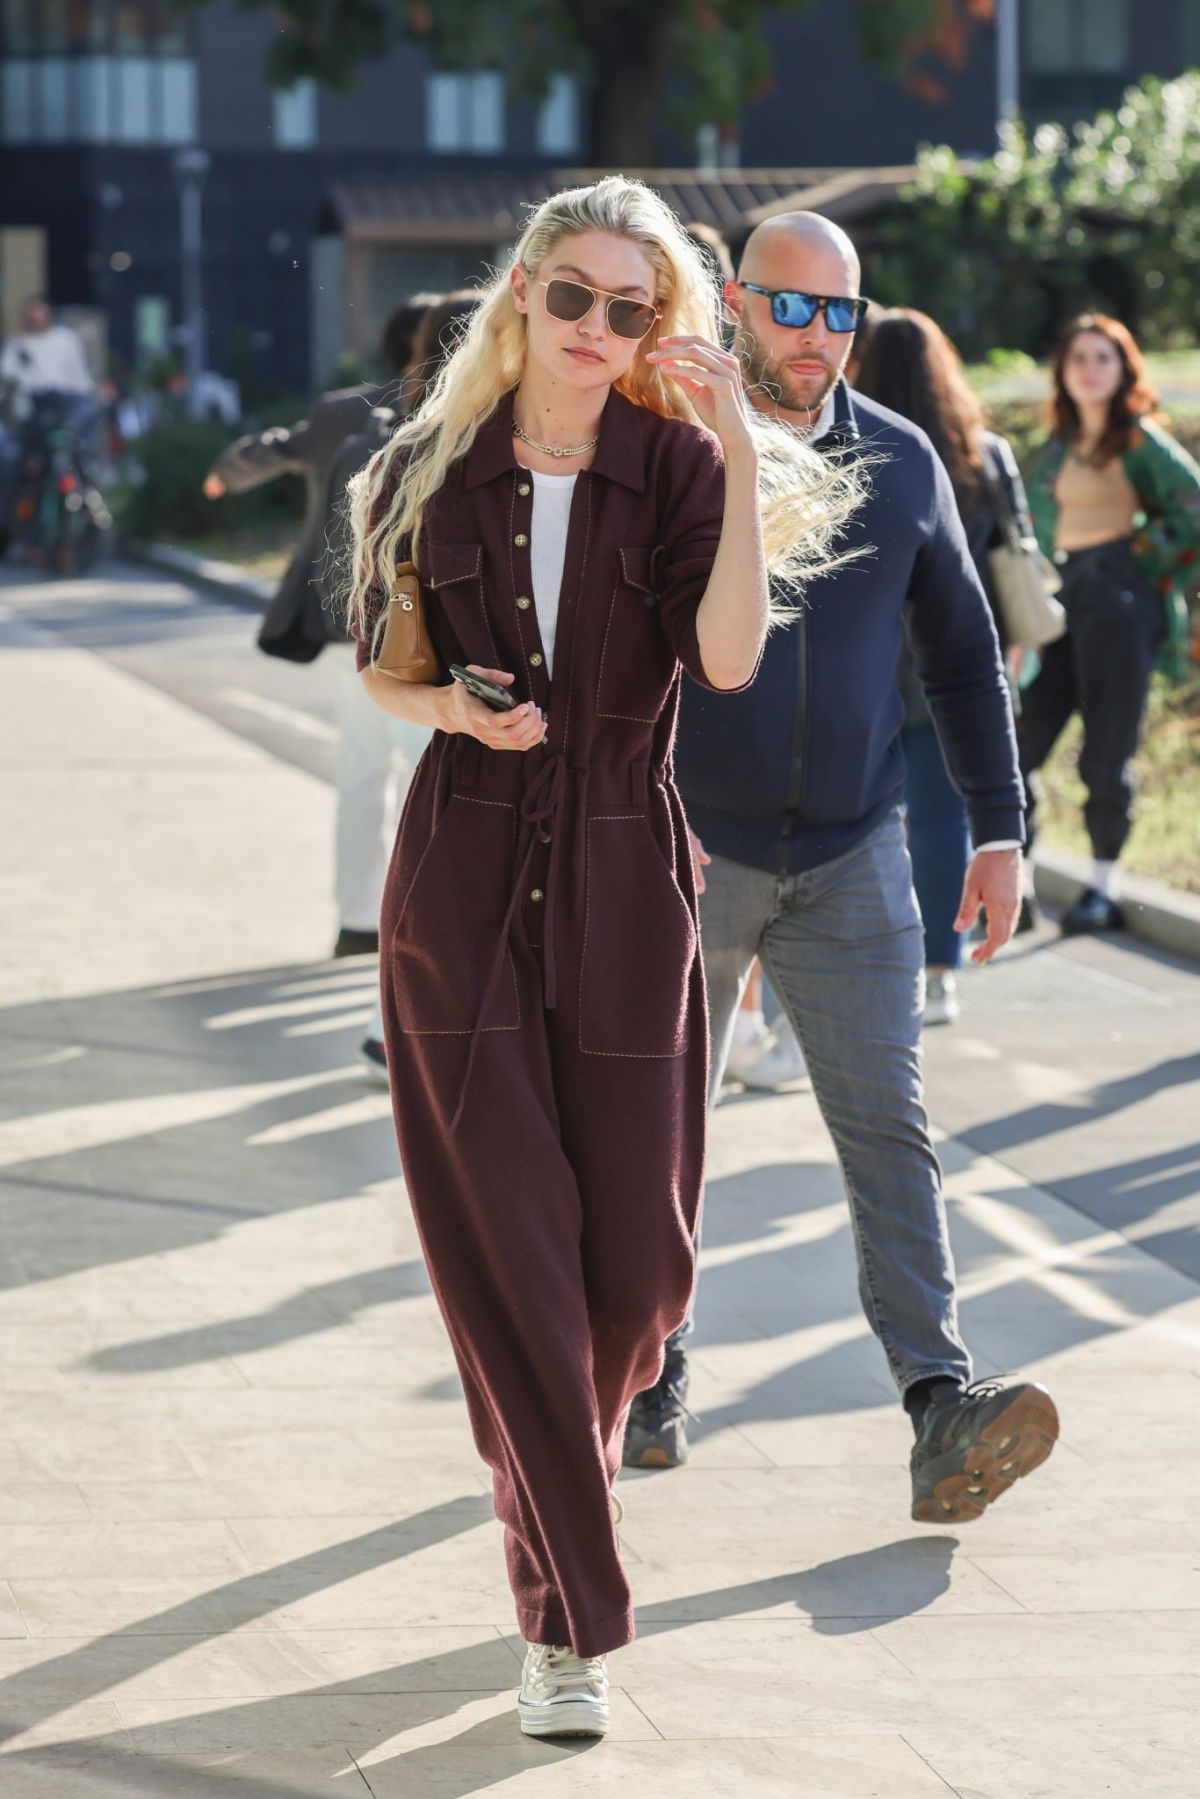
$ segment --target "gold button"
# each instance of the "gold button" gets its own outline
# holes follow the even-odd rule
[[[540,667],[543,663],[543,656],[539,652],[534,652],[529,659],[531,666]]]
[[[526,596],[519,596],[516,602],[518,609],[525,610],[529,609],[531,602],[530,598]]]
[[[518,533],[514,539],[515,547],[523,548],[528,545],[529,539],[527,535],[523,533]]]
[[[532,902],[537,903],[541,902],[544,897],[543,890],[536,888],[531,891],[530,898]]]
[[[522,482],[518,484],[517,492],[522,497],[527,497],[531,492],[531,485],[527,482]]]

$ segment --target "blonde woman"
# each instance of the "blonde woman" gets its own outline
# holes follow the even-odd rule
[[[706,1014],[687,830],[670,763],[681,667],[710,688],[733,692],[753,680],[768,626],[768,565],[802,575],[828,561],[835,533],[858,497],[851,475],[829,470],[784,428],[758,421],[745,403],[737,360],[717,347],[717,288],[672,212],[643,184],[617,177],[552,197],[531,216],[507,273],[496,278],[425,404],[352,487],[355,557],[352,617],[368,692],[386,710],[435,730],[408,796],[383,904],[381,954],[388,1064],[402,1163],[434,1289],[458,1360],[477,1446],[491,1468],[519,1625],[529,1645],[518,1708],[527,1735],[603,1735],[609,1718],[605,1655],[633,1638],[631,1596],[618,1554],[611,1496],[631,1397],[658,1377],[665,1339],[688,1310],[705,1135]],[[514,708],[496,712],[457,682],[409,687],[370,667],[372,638],[398,559],[417,561],[442,670],[460,664],[512,693]]]

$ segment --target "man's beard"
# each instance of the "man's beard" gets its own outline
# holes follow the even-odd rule
[[[790,371],[785,360],[773,358],[746,332],[738,331],[737,350],[743,362],[748,386],[761,391],[767,398],[786,411],[809,414],[812,423],[839,378],[839,368],[827,366],[823,380],[798,381]],[[810,359],[821,360],[809,352]]]

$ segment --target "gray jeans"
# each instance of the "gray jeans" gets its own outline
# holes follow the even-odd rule
[[[918,1380],[941,1376],[969,1382],[972,1364],[958,1330],[953,1263],[937,1158],[931,1144],[923,1098],[920,1052],[924,970],[923,936],[902,819],[894,813],[849,852],[818,868],[789,878],[714,856],[700,903],[702,942],[710,1005],[712,1060],[711,1101],[716,1099],[730,1048],[739,999],[757,954],[798,1035],[820,1110],[835,1145],[849,1202],[863,1309],[902,1392]],[[673,1340],[678,1343],[694,1325],[691,1316]]]

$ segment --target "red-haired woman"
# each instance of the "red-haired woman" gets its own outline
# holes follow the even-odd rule
[[[1137,748],[1155,655],[1165,633],[1166,601],[1185,566],[1200,556],[1200,467],[1152,416],[1157,399],[1133,336],[1117,319],[1088,313],[1069,324],[1054,362],[1051,434],[1029,483],[1031,509],[1039,542],[1061,567],[1067,635],[1041,651],[1041,670],[1024,694],[1018,737],[1027,790],[1030,843],[1036,811],[1035,778],[1072,714],[1080,712],[1085,730],[1079,768],[1087,793],[1083,815],[1094,858],[1091,881],[1064,916],[1061,927],[1067,935],[1122,927],[1124,920],[1116,898],[1116,867],[1130,827],[1133,787],[1132,761]]]

